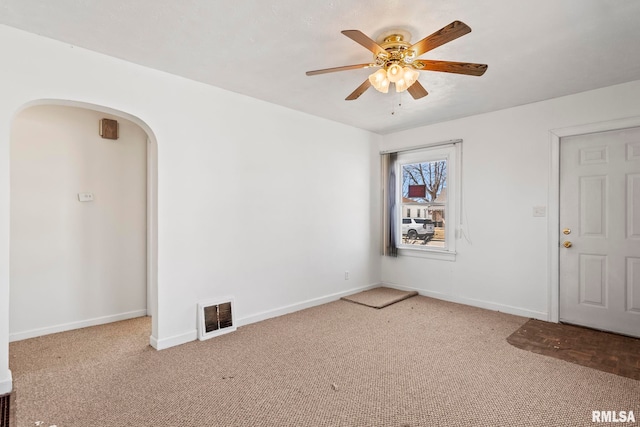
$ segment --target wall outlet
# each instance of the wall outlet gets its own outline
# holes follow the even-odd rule
[[[347,280],[349,280],[349,271],[345,271],[344,275],[344,279]]]

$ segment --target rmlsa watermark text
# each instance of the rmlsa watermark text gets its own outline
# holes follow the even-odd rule
[[[602,411],[596,410],[592,412],[592,422],[619,422],[623,423],[632,422],[637,422],[633,411]]]

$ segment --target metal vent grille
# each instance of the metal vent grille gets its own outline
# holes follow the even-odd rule
[[[207,306],[204,307],[205,329],[207,333],[221,329],[231,327],[233,326],[231,303],[229,302],[220,304]]]
[[[236,329],[233,319],[233,312],[232,308],[233,302],[232,298],[227,300],[203,303],[198,304],[199,312],[199,319],[198,338],[201,340],[232,331]]]
[[[8,394],[0,396],[0,427],[10,427],[11,401],[11,394]]]

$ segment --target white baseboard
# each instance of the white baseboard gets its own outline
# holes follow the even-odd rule
[[[10,370],[7,370],[7,374],[5,379],[1,380],[0,381],[0,395],[7,394],[11,392],[12,390],[12,374]]]
[[[355,288],[321,297],[308,300],[271,310],[264,311],[259,313],[242,318],[236,319],[236,326],[242,326],[290,313],[308,308],[330,302],[340,299],[341,297],[380,286],[380,283],[361,287]],[[162,350],[189,342],[197,340],[197,329],[167,338],[159,339],[153,336],[150,337],[150,345],[157,350]]]
[[[354,288],[325,296],[312,299],[270,310],[265,311],[249,316],[237,320],[237,325],[241,326],[280,316],[308,308],[327,303],[338,300],[342,297],[380,286],[382,285],[378,283],[360,287]]]
[[[182,334],[172,336],[167,338],[157,339],[157,337],[151,336],[150,339],[150,345],[157,350],[163,350],[172,347],[187,343],[193,341],[197,340],[197,329],[186,332]]]
[[[450,295],[438,292],[430,291],[399,285],[392,283],[384,283],[384,286],[401,290],[416,291],[421,295],[431,297],[437,299],[476,307],[515,315],[525,317],[548,321],[548,313],[535,311],[522,308],[485,301],[455,296]]]
[[[55,333],[104,324],[148,315],[146,309],[142,309],[129,312],[95,318],[79,321],[56,325],[47,327],[12,333],[9,334],[9,342],[13,342]]]

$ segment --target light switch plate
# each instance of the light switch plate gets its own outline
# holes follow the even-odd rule
[[[545,217],[546,215],[546,206],[534,206],[533,209],[533,217]]]
[[[78,193],[78,200],[81,202],[89,202],[94,200],[94,198],[93,193],[88,192],[84,192],[82,193]]]

